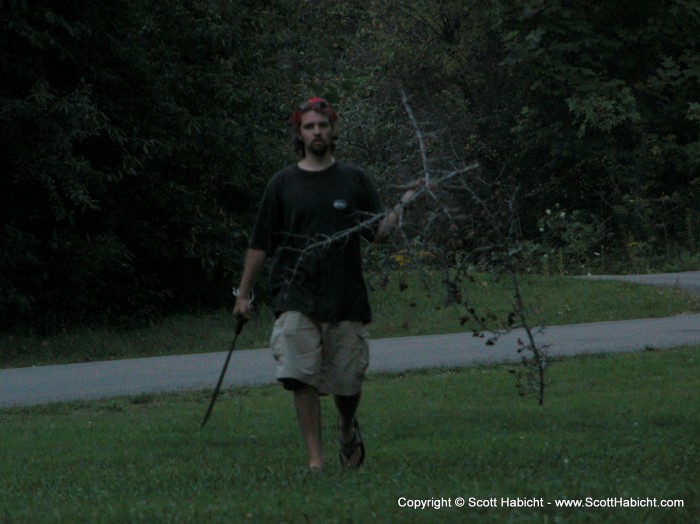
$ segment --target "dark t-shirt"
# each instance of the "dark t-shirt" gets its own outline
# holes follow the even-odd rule
[[[305,171],[295,165],[276,173],[267,186],[250,243],[251,248],[265,251],[272,258],[271,279],[275,313],[292,310],[303,312],[324,323],[348,320],[371,322],[371,314],[363,275],[360,245],[361,236],[372,237],[376,228],[369,226],[349,235],[342,233],[382,211],[380,200],[367,175],[359,168],[350,164],[337,162],[321,172]]]

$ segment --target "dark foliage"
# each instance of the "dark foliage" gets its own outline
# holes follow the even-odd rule
[[[150,315],[177,309],[224,304],[238,271],[260,193],[270,175],[291,159],[284,123],[296,102],[318,94],[338,103],[343,125],[339,153],[368,168],[391,204],[392,183],[405,183],[423,170],[412,129],[403,110],[400,93],[405,88],[423,131],[431,170],[442,174],[477,159],[484,196],[502,186],[517,191],[518,234],[533,245],[532,256],[555,249],[566,265],[589,265],[597,254],[615,251],[621,257],[697,250],[700,240],[700,98],[700,7],[686,0],[599,3],[526,0],[495,2],[368,0],[341,2],[206,0],[119,0],[103,2],[3,0],[0,4],[0,308],[3,326],[52,326],[99,319]],[[437,223],[433,240],[450,239],[450,257],[475,248],[481,225],[467,220]],[[456,192],[448,198],[456,216],[467,216],[471,200]]]

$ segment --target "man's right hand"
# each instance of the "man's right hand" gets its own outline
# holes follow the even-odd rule
[[[250,320],[253,307],[252,302],[249,297],[240,295],[236,299],[236,300],[233,312],[234,317],[242,316],[246,320]]]
[[[250,320],[253,307],[253,300],[254,296],[252,291],[257,275],[264,266],[267,256],[265,251],[256,249],[248,248],[245,257],[244,268],[239,287],[233,291],[236,298],[236,302],[233,311],[234,316],[242,318],[246,320]]]

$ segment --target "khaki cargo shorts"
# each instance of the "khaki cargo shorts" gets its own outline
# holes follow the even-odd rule
[[[297,381],[317,388],[320,393],[345,396],[352,396],[360,393],[361,387],[369,362],[369,348],[367,332],[362,322],[346,321],[335,323],[320,323],[299,312],[289,311],[280,315],[274,323],[270,343],[277,368],[276,373],[277,379],[288,389],[293,389]]]

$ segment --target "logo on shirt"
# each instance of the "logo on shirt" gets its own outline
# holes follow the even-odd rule
[[[335,201],[334,199],[333,205],[334,209],[338,210],[342,210],[347,208],[347,202],[344,200],[340,199],[336,199]]]

